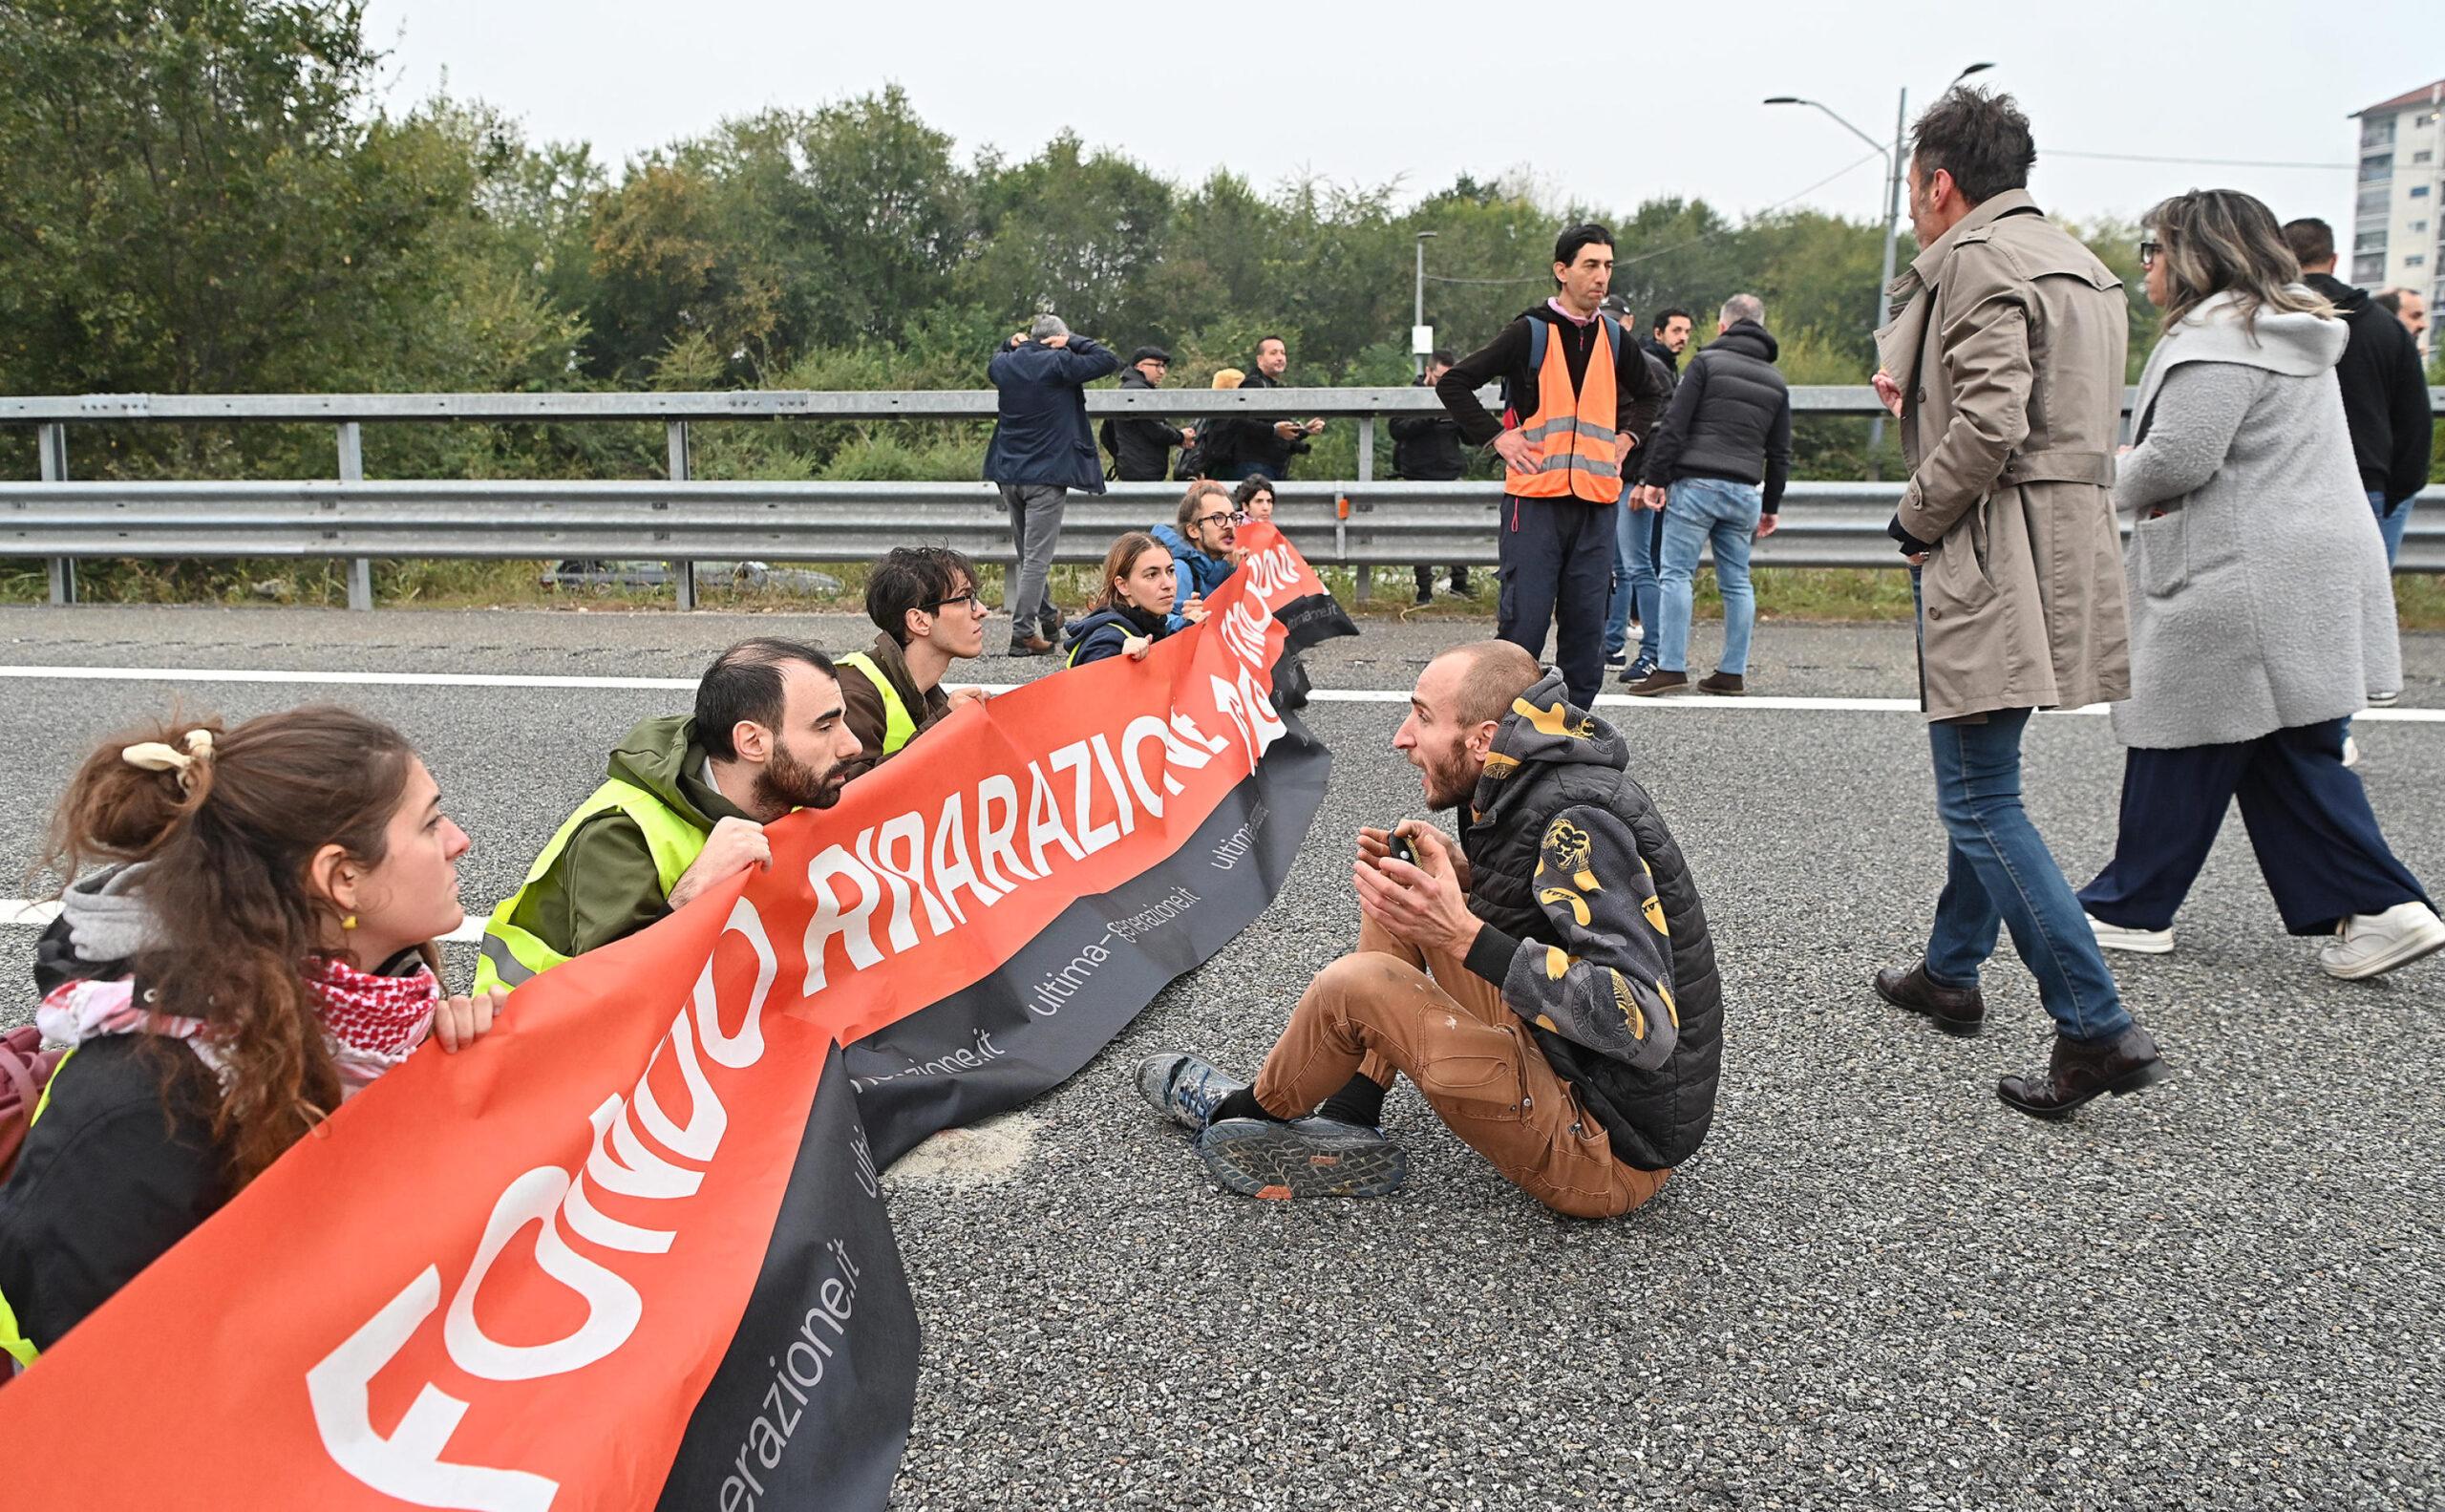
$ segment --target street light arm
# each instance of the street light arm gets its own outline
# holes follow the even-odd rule
[[[1865,133],[1824,104],[1811,99],[1788,96],[1774,96],[1762,102],[1769,104],[1794,104],[1809,106],[1822,113],[1873,148],[1878,156],[1886,161],[1889,173],[1891,165],[1891,148]]]

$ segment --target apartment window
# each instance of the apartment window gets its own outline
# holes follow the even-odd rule
[[[2420,164],[2431,162],[2434,157],[2432,150],[2420,150],[2415,152],[2413,157],[2413,163]]]
[[[2413,187],[2410,191],[2410,198],[2416,199],[2428,198],[2431,193],[2431,186],[2423,184]]]
[[[2423,233],[2428,229],[2429,223],[2424,220],[2411,222],[2409,229],[2413,234]]]
[[[2426,259],[2424,254],[2413,254],[2406,257],[2405,262],[2406,266],[2417,267],[2425,266]]]
[[[2390,192],[2385,186],[2363,188],[2357,196],[2356,212],[2361,219],[2385,215],[2389,209]]]
[[[2363,183],[2391,180],[2392,160],[2391,153],[2386,155],[2365,158],[2360,164],[2358,178]]]
[[[2367,287],[2380,282],[2385,276],[2385,260],[2383,254],[2373,255],[2355,255],[2353,266],[2352,283]]]
[[[2391,116],[2366,120],[2364,124],[2362,142],[2364,149],[2389,145],[2394,141],[2396,117]]]
[[[2386,231],[2381,230],[2364,230],[2357,233],[2353,245],[2354,253],[2382,253],[2386,248],[2388,238]]]

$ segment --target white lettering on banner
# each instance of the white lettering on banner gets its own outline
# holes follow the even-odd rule
[[[853,1313],[861,1272],[843,1242],[835,1237],[823,1247],[838,1273],[825,1276],[817,1288],[817,1305],[807,1310],[787,1347],[765,1362],[774,1374],[762,1400],[765,1410],[751,1417],[734,1459],[733,1474],[724,1480],[716,1496],[722,1512],[753,1512],[767,1490],[755,1471],[757,1466],[768,1472],[777,1469],[803,1413],[788,1410],[791,1402],[802,1409],[808,1400],[805,1392],[821,1384],[837,1340],[844,1339]]]
[[[624,1115],[629,1113],[674,1156],[709,1164],[727,1128],[727,1114],[697,1050],[725,1071],[745,1071],[764,1054],[761,1016],[778,962],[757,910],[743,898],[735,904],[722,932],[743,937],[756,953],[757,970],[735,1032],[725,1031],[711,959],[686,1008],[675,1017],[627,1098],[609,1097],[589,1116],[592,1139],[579,1177],[551,1164],[521,1172],[496,1201],[468,1270],[458,1281],[444,1317],[442,1342],[454,1365],[475,1378],[510,1384],[565,1374],[607,1358],[632,1337],[642,1317],[642,1299],[627,1277],[573,1247],[562,1228],[605,1250],[638,1255],[667,1253],[676,1230],[649,1229],[606,1217],[585,1194],[585,1177],[623,1196],[652,1201],[682,1200],[696,1193],[703,1176],[652,1149]],[[558,1482],[529,1472],[445,1461],[441,1454],[471,1405],[425,1381],[396,1429],[385,1437],[371,1426],[370,1382],[398,1355],[441,1303],[440,1270],[430,1264],[342,1343],[306,1373],[306,1385],[317,1430],[335,1464],[376,1492],[417,1505],[475,1512],[543,1512],[557,1496]],[[506,1345],[485,1333],[474,1311],[482,1287],[519,1232],[534,1225],[533,1266],[585,1302],[585,1321],[566,1337],[535,1345]],[[685,1126],[669,1118],[649,1085],[653,1067],[668,1049],[693,1101]]]
[[[469,1265],[444,1303],[441,1268],[429,1264],[305,1375],[317,1429],[335,1464],[373,1490],[415,1505],[479,1512],[544,1512],[559,1492],[556,1481],[529,1471],[444,1460],[449,1441],[473,1405],[425,1380],[391,1435],[371,1425],[370,1384],[440,1310],[440,1343],[454,1365],[472,1378],[505,1386],[567,1374],[606,1359],[636,1334],[645,1303],[625,1267],[649,1266],[671,1249],[680,1224],[655,1227],[604,1212],[595,1192],[651,1203],[693,1198],[729,1128],[722,1076],[755,1065],[766,1050],[760,1018],[779,965],[757,910],[741,898],[723,926],[754,948],[757,969],[735,1027],[727,1026],[712,959],[627,1097],[607,1097],[588,1117],[591,1137],[577,1172],[546,1163],[520,1173],[499,1195]],[[1232,744],[1178,710],[1130,718],[1115,740],[1102,731],[1027,763],[1024,799],[1016,773],[989,772],[933,814],[904,813],[824,848],[807,865],[813,905],[804,939],[806,996],[825,989],[825,948],[838,936],[852,972],[945,935],[1052,869],[1055,852],[1079,862],[1135,833],[1140,813],[1157,820],[1186,788],[1176,772],[1201,771]],[[1208,681],[1253,770],[1286,728],[1267,695],[1266,643],[1278,623],[1265,600],[1299,584],[1302,565],[1286,544],[1253,557],[1217,632],[1236,674]],[[776,1466],[800,1416],[781,1410],[780,1394],[819,1382],[849,1315],[857,1270],[836,1240],[844,1275],[821,1283],[822,1305],[776,1362],[772,1416],[756,1417],[719,1500],[751,1506],[765,1491],[749,1465]],[[516,1266],[566,1288],[585,1304],[584,1321],[561,1339],[514,1346],[488,1335],[476,1314],[483,1284],[497,1267]],[[1038,987],[1029,1009],[1051,1017],[1110,956],[1098,941]],[[1112,926],[1105,941],[1157,927],[1198,901],[1182,888],[1177,896]],[[1003,1051],[980,1034],[977,1046],[910,1069],[919,1075],[977,1068]],[[666,1053],[691,1102],[684,1121],[672,1117],[650,1083]],[[861,1182],[873,1191],[871,1154],[865,1155]],[[1148,747],[1160,747],[1159,766],[1146,764]],[[1056,775],[1069,775],[1066,807]],[[532,1225],[532,1246],[515,1243]]]

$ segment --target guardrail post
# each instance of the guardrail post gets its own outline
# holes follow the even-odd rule
[[[1356,478],[1361,484],[1372,481],[1375,425],[1375,416],[1371,414],[1359,416]],[[1355,570],[1355,600],[1360,603],[1367,603],[1371,597],[1372,580],[1372,564],[1361,564]]]
[[[68,477],[66,428],[63,422],[47,422],[38,426],[37,433],[40,477],[46,482],[66,481]],[[48,559],[49,601],[53,606],[74,605],[76,596],[74,562],[69,558]]]
[[[342,483],[361,482],[363,479],[361,434],[359,421],[342,421],[337,427],[338,478]],[[373,606],[370,559],[356,558],[350,561],[348,579],[348,607],[352,610],[370,610]]]
[[[675,482],[688,480],[691,475],[688,423],[682,419],[667,422],[667,433],[670,479]],[[697,608],[697,593],[692,562],[672,562],[670,565],[675,586],[677,607],[684,611]]]

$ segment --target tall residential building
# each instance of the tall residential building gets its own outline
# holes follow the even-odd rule
[[[2353,113],[2360,125],[2357,196],[2349,265],[2350,283],[2372,289],[2402,286],[2426,293],[2432,311],[2445,304],[2445,105],[2444,79]]]

